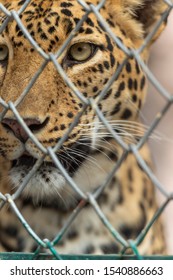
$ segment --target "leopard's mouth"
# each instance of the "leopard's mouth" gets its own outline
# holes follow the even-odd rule
[[[73,144],[71,147],[56,155],[58,159],[62,166],[70,176],[74,176],[73,175],[85,160],[91,152],[90,145],[86,144],[84,141],[78,144]],[[11,169],[16,168],[22,168],[25,170],[31,170],[37,161],[39,159],[37,159],[29,154],[28,153],[24,153],[23,155],[16,159],[12,161]],[[53,161],[43,161],[43,162],[38,170],[42,168],[51,170],[52,168],[55,169],[55,168],[60,172],[56,165]]]
[[[21,169],[22,167],[24,171],[25,170],[30,171],[34,166],[38,159],[35,158],[29,155],[23,155],[17,159],[13,160],[12,162],[11,169],[19,168]],[[51,172],[51,169],[57,169],[58,173],[59,172],[58,168],[56,166],[53,161],[43,161],[43,162],[38,169],[38,171],[39,171],[44,168],[45,172],[46,170],[50,170],[48,171]],[[69,174],[72,174],[72,170],[75,168],[72,168],[72,164],[73,164],[72,160],[70,161],[65,160],[61,159],[60,159],[61,164],[64,168]]]
[[[98,152],[98,150],[93,150],[89,141],[81,141],[76,143],[65,149],[60,153],[56,153],[57,158],[65,172],[60,168],[57,167],[53,160],[45,161],[35,170],[34,165],[37,164],[38,159],[37,159],[30,154],[26,152],[16,159],[12,161],[12,165],[9,171],[9,178],[14,192],[16,189],[21,187],[22,192],[21,194],[23,198],[30,198],[35,204],[39,203],[43,204],[48,202],[52,204],[55,202],[61,206],[64,202],[68,204],[73,205],[78,201],[78,193],[73,189],[69,180],[70,176],[78,186],[84,191],[92,189],[98,186],[100,178],[96,176],[94,185],[90,183],[90,179],[88,176],[87,170],[91,168],[97,171],[100,168],[98,164],[95,165],[94,159]],[[103,171],[103,179],[105,175]],[[93,158],[93,161],[90,159]]]
[[[23,166],[25,168],[30,169],[34,166],[37,161],[37,159],[29,155],[22,155],[22,156],[17,159],[16,159],[12,161],[12,166],[10,167],[14,168],[17,167],[21,167]],[[44,162],[45,167],[46,166],[55,167],[55,164],[53,162],[49,162],[48,161]]]
[[[61,171],[57,168],[53,162],[44,161],[36,170],[31,171],[38,160],[30,155],[23,154],[22,156],[17,159],[12,161],[11,170],[10,168],[9,175],[10,181],[12,185],[13,190],[20,187],[23,183],[24,187],[22,194],[22,199],[30,199],[36,204],[43,204],[43,201],[47,205],[48,200],[51,204],[54,203],[60,205],[62,204],[61,197],[64,197],[64,191],[66,191],[66,180]],[[66,167],[67,173],[68,171],[68,167]],[[27,180],[28,174],[29,176]],[[64,164],[63,167],[65,168]],[[68,195],[67,198],[68,201]]]
[[[36,159],[33,157],[32,156],[22,155],[22,156],[17,159],[16,159],[12,161],[12,166],[10,167],[14,168],[16,167],[25,166],[29,168],[33,167],[37,160],[38,159]]]
[[[25,187],[22,193],[27,197],[31,197],[37,204],[40,201],[47,201],[47,196],[51,202],[56,198],[56,201],[62,200],[62,198],[66,201],[70,201],[76,199],[77,194],[69,187],[68,181],[63,173],[56,165],[53,161],[44,161],[36,171],[32,174],[30,178],[25,180],[27,176],[32,170],[38,159],[35,158],[29,154],[25,153],[18,158],[12,161],[11,168],[9,172],[9,177],[13,187],[13,189],[21,187],[22,182],[25,186]],[[56,155],[62,167],[71,178],[75,177],[77,169],[81,167],[83,162],[87,159],[90,148],[89,146],[78,144]],[[71,195],[74,199],[70,200]],[[57,200],[57,196],[59,197]]]

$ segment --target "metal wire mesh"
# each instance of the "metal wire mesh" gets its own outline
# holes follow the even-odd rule
[[[148,36],[145,39],[139,49],[128,49],[112,31],[105,19],[101,15],[99,11],[104,5],[106,0],[103,0],[96,6],[92,4],[87,4],[82,0],[77,1],[82,6],[85,11],[84,15],[77,24],[61,47],[54,53],[46,53],[33,38],[21,21],[20,16],[32,0],[26,0],[19,11],[15,10],[10,11],[0,4],[0,9],[6,18],[0,28],[1,34],[10,21],[15,21],[24,35],[33,47],[44,60],[41,66],[31,79],[28,85],[21,94],[19,98],[14,102],[10,101],[7,103],[0,97],[0,103],[4,109],[0,116],[0,120],[2,121],[7,111],[10,110],[31,140],[38,148],[42,152],[43,156],[39,159],[36,162],[14,194],[0,194],[1,207],[8,203],[16,216],[28,233],[38,244],[38,249],[32,254],[18,254],[16,257],[15,253],[7,254],[0,254],[0,258],[8,259],[9,258],[26,258],[30,259],[41,258],[51,258],[50,255],[40,254],[40,248],[48,248],[52,254],[52,258],[60,259],[62,258],[54,247],[59,242],[74,220],[82,210],[87,203],[91,205],[99,217],[115,239],[124,247],[124,253],[129,246],[135,254],[134,258],[140,259],[145,258],[138,253],[138,246],[154,223],[164,210],[167,205],[173,198],[173,193],[168,193],[139,153],[140,148],[144,145],[156,128],[172,104],[173,100],[173,96],[164,88],[154,76],[148,67],[139,56],[153,37],[161,25],[169,15],[173,7],[172,2],[167,0],[163,1],[167,4],[167,8]],[[97,199],[108,183],[124,161],[129,153],[133,153],[139,165],[146,173],[155,186],[165,197],[165,201],[158,210],[154,216],[135,240],[131,241],[124,239],[122,235],[113,227],[100,208]],[[157,90],[166,100],[166,105],[159,113],[138,143],[136,144],[127,145],[123,140],[113,129],[99,108],[98,103],[102,100],[112,84],[119,76],[128,59],[134,57],[146,74],[149,80]],[[71,132],[79,122],[82,115],[88,106],[92,107],[99,119],[105,126],[112,135],[117,143],[121,146],[124,152],[115,165],[113,169],[99,188],[96,191],[85,194],[68,174],[58,158],[56,154]],[[90,13],[93,13],[106,31],[112,38],[114,42],[126,55],[125,59],[119,66],[117,70],[101,91],[98,99],[88,98],[84,97],[78,89],[68,77],[62,66],[58,63],[58,59],[85,21]],[[67,131],[54,147],[45,148],[39,141],[26,124],[18,111],[18,107],[25,98],[47,65],[50,61],[54,65],[58,73],[64,80],[67,86],[71,89],[81,102],[83,106],[82,110],[76,116]],[[51,158],[56,167],[60,170],[71,187],[78,195],[81,199],[81,201],[75,210],[71,214],[66,223],[53,240],[42,239],[36,234],[17,207],[15,203],[16,199],[19,198],[24,189],[34,174],[39,168],[47,155]],[[122,254],[115,257],[118,259],[127,257]],[[69,258],[79,258],[74,256],[63,256],[64,259]]]

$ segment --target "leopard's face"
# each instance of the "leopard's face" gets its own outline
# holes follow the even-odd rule
[[[10,179],[13,185],[17,187],[32,168],[37,159],[41,158],[46,148],[55,146],[71,126],[77,115],[81,114],[80,118],[56,154],[69,176],[73,178],[76,183],[82,182],[82,188],[86,191],[91,188],[96,188],[105,177],[110,168],[110,154],[114,155],[114,162],[119,154],[118,146],[114,141],[110,148],[110,134],[97,116],[95,108],[95,103],[103,115],[112,126],[116,133],[123,134],[127,128],[121,133],[122,123],[137,120],[138,114],[145,97],[146,87],[146,77],[139,64],[134,57],[129,58],[101,100],[100,96],[101,92],[127,57],[125,53],[113,40],[93,13],[90,13],[79,30],[64,50],[56,60],[78,92],[80,92],[82,99],[78,97],[57,70],[56,65],[51,60],[46,64],[27,94],[22,99],[16,108],[22,118],[41,145],[41,151],[16,120],[13,112],[8,110],[0,126],[0,154],[11,162]],[[15,21],[11,21],[1,35],[0,40],[0,81],[1,85],[0,94],[1,98],[8,104],[8,102],[18,103],[21,95],[30,83],[35,74],[44,63],[44,59],[30,43]],[[81,5],[76,1],[58,0],[60,1],[31,1],[20,17],[23,24],[30,34],[45,53],[56,53],[62,46],[85,12]],[[143,40],[143,31],[141,25],[129,15],[120,15],[124,7],[117,1],[113,2],[115,6],[112,10],[113,1],[107,1],[104,7],[99,11],[113,32],[128,49],[138,48]],[[56,194],[65,197],[70,195],[70,190],[66,191],[67,183],[63,175],[55,165],[49,155],[47,154],[41,167],[37,170],[28,184],[27,191],[33,196],[38,195],[42,197]],[[19,9],[25,1],[4,1],[9,10]],[[96,173],[101,169],[105,171],[91,182],[89,178],[91,173]],[[141,54],[142,59],[147,60],[147,50]],[[96,0],[86,2],[96,5]],[[99,162],[100,157],[104,155],[105,159]],[[128,18],[128,24],[122,20]],[[4,109],[1,104],[1,113]]]

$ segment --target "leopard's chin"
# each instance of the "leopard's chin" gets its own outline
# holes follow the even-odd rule
[[[67,184],[65,178],[52,162],[45,162],[32,174],[31,178],[27,181],[27,176],[32,169],[37,160],[30,156],[23,155],[16,160],[12,161],[12,165],[9,173],[9,177],[12,184],[13,189],[19,188],[23,185],[25,185],[23,190],[22,195],[30,197],[37,203],[42,202],[48,199],[52,199],[63,200],[65,201],[71,192],[69,186],[67,189]]]
[[[60,201],[64,200],[65,203],[72,199],[76,195],[61,172],[56,166],[53,161],[44,161],[38,169],[34,173],[33,168],[37,161],[37,159],[27,152],[24,152],[21,156],[12,161],[11,168],[9,172],[9,177],[11,182],[14,189],[19,188],[25,184],[22,194],[26,195],[30,197],[35,201],[44,201],[48,198],[50,199],[57,197]],[[74,179],[77,175],[78,178],[79,172],[78,171],[86,160],[90,152],[90,145],[88,145],[81,139],[78,144],[73,144],[70,148],[65,151],[58,154],[57,157],[62,167],[70,177]],[[25,183],[30,172],[33,173],[31,177],[27,182],[27,184]]]

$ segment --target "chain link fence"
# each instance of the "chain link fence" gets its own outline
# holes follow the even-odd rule
[[[161,85],[141,58],[140,55],[147,45],[151,40],[161,25],[168,17],[173,7],[173,3],[169,0],[162,0],[167,4],[167,8],[148,36],[145,39],[139,49],[128,49],[112,31],[109,25],[99,12],[107,0],[101,0],[97,6],[87,3],[82,0],[77,0],[86,13],[80,20],[70,34],[62,46],[54,53],[46,53],[33,38],[20,19],[20,15],[25,11],[26,7],[30,4],[31,0],[26,0],[18,11],[14,9],[10,11],[0,3],[0,9],[6,18],[0,28],[0,33],[2,33],[11,21],[16,21],[23,34],[34,48],[44,60],[41,66],[32,78],[27,86],[15,102],[10,101],[7,103],[0,97],[0,103],[4,109],[0,116],[1,122],[9,109],[12,112],[18,122],[22,127],[32,141],[44,155],[38,159],[17,190],[12,195],[8,193],[4,194],[0,193],[0,207],[2,208],[8,204],[30,236],[37,242],[38,246],[37,250],[33,253],[28,254],[20,253],[0,253],[0,259],[48,259],[52,258],[59,259],[83,259],[87,257],[83,256],[71,256],[73,255],[62,256],[58,253],[55,247],[69,228],[74,220],[82,210],[88,202],[91,205],[95,212],[112,235],[124,248],[120,255],[96,257],[102,259],[125,259],[160,258],[155,256],[146,257],[139,255],[138,246],[168,204],[173,198],[173,193],[168,193],[165,187],[159,181],[142,157],[139,152],[140,148],[145,144],[169,109],[173,102],[173,96]],[[102,192],[111,180],[116,171],[119,169],[129,153],[133,153],[139,165],[145,172],[155,186],[165,197],[165,201],[160,207],[154,216],[138,236],[135,240],[125,240],[121,234],[113,227],[100,208],[97,199]],[[112,84],[119,76],[123,68],[126,64],[129,58],[135,58],[146,74],[149,80],[163,97],[167,101],[165,106],[157,116],[146,131],[143,137],[135,144],[127,145],[119,135],[114,130],[101,111],[98,105],[108,91]],[[91,106],[100,120],[118,144],[122,147],[123,151],[122,155],[115,164],[114,167],[101,186],[96,191],[85,194],[81,189],[68,174],[58,158],[56,153],[67,139],[70,134],[79,122],[81,117],[88,106]],[[106,31],[112,38],[114,42],[127,56],[124,60],[102,90],[97,101],[91,98],[85,98],[68,77],[62,67],[58,62],[58,59],[66,49],[68,45],[75,36],[90,13],[93,13]],[[39,141],[26,124],[18,111],[18,107],[26,97],[29,92],[49,62],[54,65],[58,73],[64,80],[66,84],[73,92],[83,104],[83,108],[76,116],[67,131],[54,147],[45,148]],[[50,157],[55,165],[61,172],[71,187],[78,195],[81,199],[81,201],[75,210],[71,214],[66,223],[53,240],[42,239],[36,234],[17,207],[15,202],[20,196],[26,186],[43,162],[46,156]],[[51,254],[40,254],[41,248],[46,248],[50,250]],[[128,248],[132,249],[134,256],[126,256],[125,253]],[[95,259],[94,255],[86,258]]]

